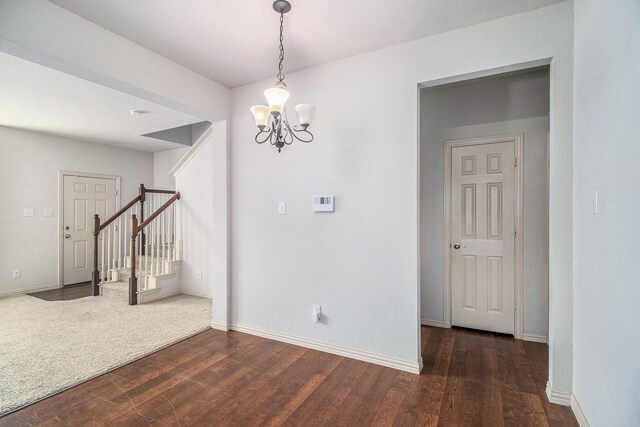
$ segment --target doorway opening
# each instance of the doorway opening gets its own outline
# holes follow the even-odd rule
[[[93,268],[94,240],[94,215],[98,214],[101,218],[107,218],[112,215],[118,210],[120,203],[120,178],[116,176],[101,175],[88,173],[66,172],[59,173],[59,239],[59,287],[74,285],[90,282]],[[99,239],[98,244],[103,243]]]
[[[548,225],[548,147],[550,78],[548,65],[451,83],[447,82],[420,90],[420,194],[420,240],[421,324],[446,328],[456,326],[508,334],[520,339],[547,343],[548,331],[548,274],[549,252]]]

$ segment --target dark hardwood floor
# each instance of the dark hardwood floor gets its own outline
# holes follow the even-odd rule
[[[71,300],[85,297],[93,295],[92,294],[91,282],[88,282],[79,284],[66,286],[62,287],[62,288],[26,294],[47,301],[56,301]]]
[[[277,425],[380,426],[448,425],[485,426],[578,426],[570,409],[549,403],[544,392],[547,375],[547,346],[492,334],[463,330],[422,327],[424,370],[419,376],[371,364],[240,333],[210,330],[21,410],[0,418],[0,426],[45,425],[84,426],[93,425],[116,426],[175,425],[230,426]]]

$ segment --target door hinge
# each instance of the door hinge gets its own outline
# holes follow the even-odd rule
[[[116,188],[115,193],[115,195],[118,196],[119,194],[119,192]]]
[[[517,230],[518,229],[514,228],[514,238],[517,238]]]
[[[518,165],[518,159],[516,156],[514,159],[514,167],[517,167]]]

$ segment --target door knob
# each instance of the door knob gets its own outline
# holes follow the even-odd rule
[[[453,245],[453,248],[456,249],[460,249],[460,244],[457,243]]]
[[[70,234],[65,234],[65,238],[68,238],[66,239],[70,238]]]

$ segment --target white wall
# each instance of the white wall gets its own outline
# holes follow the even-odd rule
[[[183,241],[183,260],[181,272],[181,292],[213,298],[213,321],[226,325],[228,313],[228,219],[227,212],[228,208],[227,152],[227,122],[215,122],[212,127],[211,137],[199,148],[195,146],[190,149],[187,163],[175,174],[176,188],[182,195],[179,203],[180,225],[179,235]],[[197,277],[201,271],[201,278]]]
[[[443,214],[444,192],[444,141],[510,134],[524,134],[524,162],[520,164],[524,172],[524,216],[523,233],[524,263],[523,267],[524,285],[524,333],[539,338],[546,338],[548,330],[548,251],[547,228],[547,131],[549,127],[549,86],[548,69],[461,84],[422,90],[420,111],[421,165],[421,298],[422,318],[430,323],[444,322],[444,284],[443,257],[444,221]]]
[[[571,3],[560,4],[371,52],[287,75],[291,106],[303,101],[315,104],[318,110],[312,129],[317,139],[311,144],[295,143],[278,154],[273,147],[253,143],[255,128],[248,108],[263,101],[262,91],[274,83],[271,79],[232,90],[231,202],[232,206],[232,322],[399,359],[416,365],[419,357],[418,172],[418,83],[551,57],[551,150],[558,163],[552,173],[556,188],[551,194],[552,232],[557,238],[552,244],[551,287],[551,386],[563,390],[571,391],[572,283],[572,46],[573,32]],[[320,193],[336,195],[336,213],[325,215],[311,213],[311,196]],[[322,304],[327,322],[313,325],[310,320],[311,304]],[[287,201],[288,215],[276,215],[277,201]]]
[[[121,200],[123,204],[137,195],[139,183],[151,183],[153,178],[153,155],[149,153],[9,128],[0,126],[0,195],[2,199],[0,206],[0,233],[2,243],[0,247],[0,294],[29,291],[35,288],[58,286],[58,214],[58,175],[60,170],[121,176]],[[35,208],[36,217],[23,217],[23,208]],[[55,217],[43,217],[44,208],[54,208]],[[22,269],[22,278],[12,279],[12,269]]]
[[[185,147],[153,153],[154,172],[153,183],[153,188],[158,189],[162,189],[175,190],[176,186],[175,177],[169,173],[171,170],[185,154],[189,151],[190,147]]]
[[[640,339],[640,310],[640,261],[637,251],[640,234],[640,192],[637,187],[640,182],[640,143],[640,2],[621,0],[608,2],[585,0],[576,2],[575,49],[575,264],[575,317],[574,396],[591,426],[636,426],[640,424]],[[593,191],[598,191],[598,215],[591,214]]]

